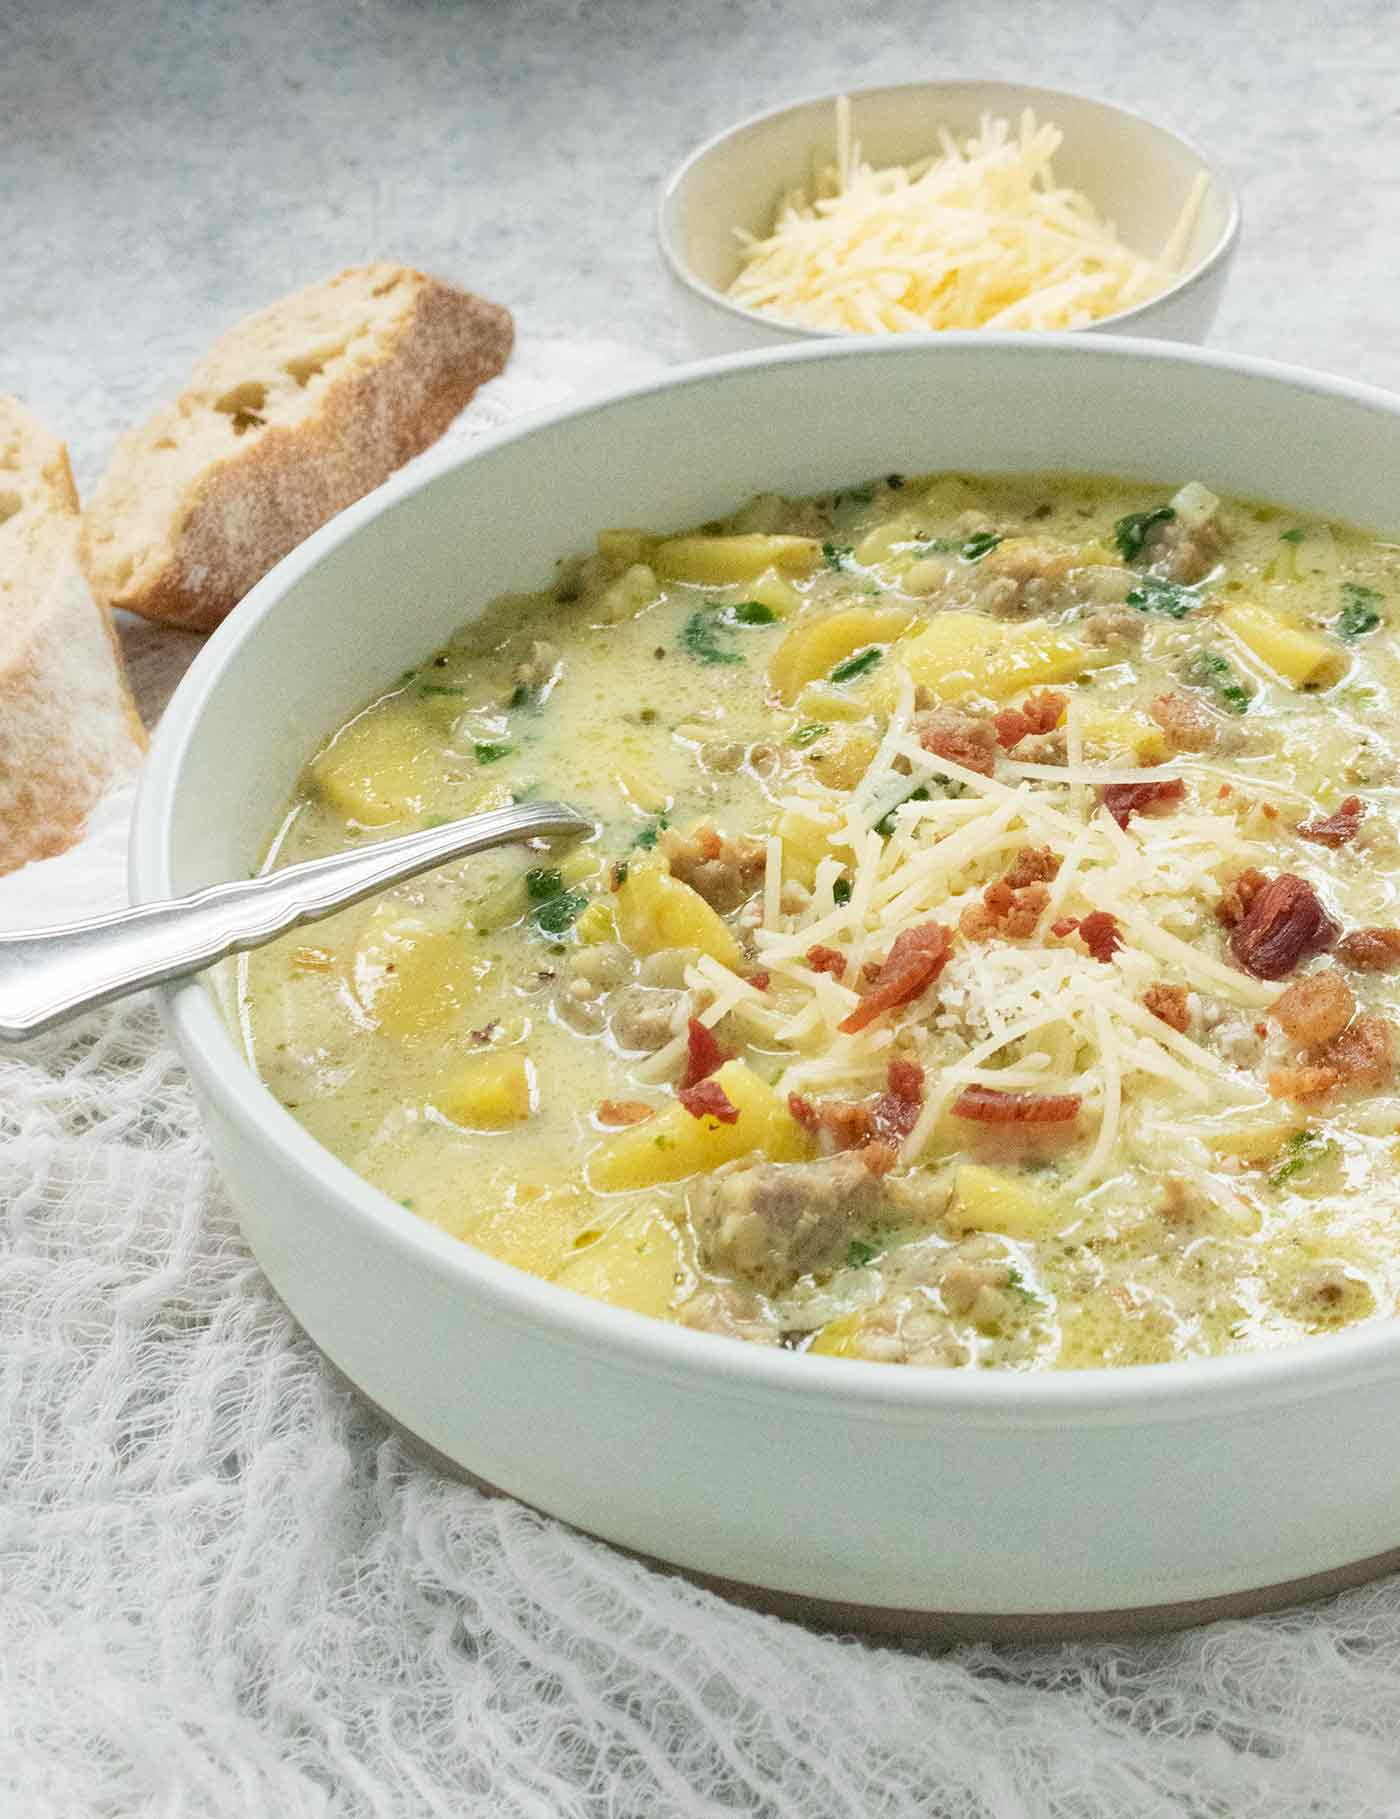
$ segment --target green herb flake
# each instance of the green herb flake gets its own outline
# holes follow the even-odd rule
[[[792,747],[805,748],[830,731],[829,725],[824,723],[808,723],[794,730],[788,742]]]
[[[1183,619],[1198,602],[1197,596],[1178,584],[1152,576],[1145,576],[1126,594],[1126,603],[1142,612],[1175,620]]]
[[[834,880],[832,888],[833,900],[836,905],[843,906],[851,900],[853,887],[849,878],[842,876]]]
[[[1336,1142],[1322,1138],[1315,1130],[1303,1129],[1294,1133],[1285,1147],[1284,1159],[1270,1172],[1268,1179],[1272,1186],[1280,1187],[1314,1164],[1325,1159],[1337,1150]]]
[[[1003,541],[1001,534],[987,531],[975,533],[959,545],[959,554],[969,563],[980,561]]]
[[[722,611],[725,621],[745,626],[764,626],[777,622],[778,615],[773,609],[759,602],[750,600],[731,605]]]
[[[691,614],[682,630],[681,637],[682,647],[699,662],[708,665],[728,665],[741,663],[743,659],[740,654],[721,643],[718,632],[727,630],[712,611],[699,610]]]
[[[620,889],[626,881],[629,874],[629,865],[625,860],[616,863],[613,869],[613,876],[612,881],[614,889]]]
[[[1042,1305],[1041,1297],[1026,1285],[1019,1269],[1010,1265],[1004,1287],[1006,1291],[1029,1305],[1038,1306]]]
[[[910,792],[884,816],[874,824],[876,832],[883,838],[888,838],[893,834],[896,824],[897,808],[908,802],[926,801],[930,799],[930,789],[926,786],[920,785]]]
[[[662,814],[646,825],[639,831],[632,845],[648,850],[652,849],[656,846],[659,834],[669,826],[669,817]]]
[[[1133,561],[1141,554],[1149,533],[1155,526],[1173,521],[1176,515],[1172,506],[1162,506],[1148,511],[1128,514],[1116,521],[1113,534],[1117,548],[1125,561]]]
[[[835,664],[829,673],[829,680],[834,683],[844,683],[870,672],[881,660],[884,651],[878,646],[870,646]]]
[[[552,895],[532,912],[534,923],[541,932],[556,935],[566,932],[574,923],[587,905],[588,899],[586,893],[580,890],[568,890]]]
[[[448,697],[461,697],[467,694],[467,688],[463,685],[429,683],[420,683],[417,690],[419,698]]]
[[[1301,543],[1305,535],[1304,528],[1295,526],[1286,531],[1280,533],[1280,540],[1295,545]]]
[[[842,570],[853,555],[853,545],[840,545],[832,541],[825,541],[822,545],[822,555],[824,562],[829,569]]]
[[[1228,661],[1217,653],[1209,650],[1201,650],[1193,654],[1185,666],[1183,674],[1187,682],[1210,691],[1223,711],[1235,715],[1242,715],[1248,710],[1252,697],[1251,691],[1245,687]]]
[[[860,1239],[854,1239],[848,1246],[845,1261],[848,1268],[863,1268],[870,1264],[880,1253],[880,1248],[876,1245]]]
[[[507,743],[478,742],[474,746],[474,754],[478,764],[487,765],[500,761],[509,755],[513,748]]]
[[[1340,638],[1351,640],[1376,630],[1384,621],[1382,597],[1378,591],[1358,583],[1349,581],[1341,583],[1342,608],[1333,628]]]
[[[872,485],[864,484],[838,491],[834,496],[835,503],[867,504],[871,503],[874,495]]]
[[[527,895],[531,902],[540,903],[560,894],[564,888],[562,874],[557,868],[532,868],[525,873],[525,884]]]

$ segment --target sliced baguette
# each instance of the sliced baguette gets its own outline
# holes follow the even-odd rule
[[[83,558],[94,590],[102,603],[196,630],[211,630],[284,554],[438,438],[479,387],[502,370],[513,344],[513,318],[501,307],[402,265],[379,263],[342,272],[246,319],[221,338],[200,362],[181,396],[120,440],[84,518]]]
[[[93,599],[78,561],[79,511],[66,449],[16,400],[0,395],[0,873],[57,853],[77,841],[93,806],[110,783],[133,772],[146,742],[144,731],[128,690],[110,617]]]

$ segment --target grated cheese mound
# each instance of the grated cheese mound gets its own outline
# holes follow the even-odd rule
[[[876,334],[950,329],[1073,330],[1135,306],[1162,292],[1181,275],[1182,259],[1209,184],[1199,175],[1170,235],[1155,259],[1129,249],[1083,193],[1056,184],[1051,161],[1063,142],[1061,129],[1025,110],[1015,131],[1007,120],[983,116],[979,132],[961,144],[940,127],[938,152],[907,167],[871,168],[852,139],[849,99],[837,101],[837,164],[816,172],[811,192],[793,189],[779,198],[773,232],[762,240],[740,230],[743,264],[727,293],[734,302],[761,313],[817,329]]]
[[[954,1098],[968,1085],[1080,1095],[1096,1130],[1070,1188],[1081,1191],[1111,1173],[1132,1077],[1175,1095],[1184,1109],[1259,1098],[1254,1079],[1155,1016],[1141,1002],[1149,986],[1166,978],[1257,1018],[1281,988],[1246,975],[1212,954],[1215,905],[1226,875],[1269,860],[1265,849],[1242,833],[1235,815],[1189,801],[1167,818],[1134,817],[1125,830],[1099,805],[1096,787],[1130,774],[1120,766],[1016,764],[991,779],[923,749],[912,733],[913,683],[903,671],[886,737],[855,790],[835,792],[813,779],[782,805],[825,818],[836,857],[822,860],[810,902],[797,914],[767,915],[754,935],[761,966],[771,973],[783,1010],[757,1011],[773,1039],[793,1053],[779,1083],[785,1091],[856,1096],[880,1091],[893,1047],[925,1064],[929,1088],[920,1119],[904,1145],[903,1161],[917,1161]],[[958,940],[932,995],[848,1035],[838,1027],[859,1000],[853,986],[807,964],[813,945],[833,946],[847,958],[846,982],[882,960],[900,933],[934,920],[956,931],[960,915],[1026,844],[1049,844],[1062,861],[1037,930],[1030,939]],[[1095,911],[1116,916],[1122,945],[1106,964],[1052,933],[1056,919]],[[687,982],[714,995],[704,1020],[711,1023],[740,1001],[744,983],[707,959]],[[1207,783],[1211,766],[1183,756],[1174,771]],[[847,901],[838,903],[832,885],[843,871],[852,885]],[[875,824],[892,816],[893,831],[883,838]]]

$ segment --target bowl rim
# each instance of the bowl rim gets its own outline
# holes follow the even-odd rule
[[[654,227],[660,255],[672,278],[710,306],[754,327],[805,342],[884,340],[883,336],[810,326],[767,315],[735,302],[697,276],[681,254],[675,231],[679,193],[692,171],[724,143],[768,121],[824,103],[833,106],[843,94],[854,103],[873,95],[973,87],[1014,91],[1026,101],[1065,99],[1088,104],[1172,139],[1199,162],[1226,205],[1226,223],[1218,240],[1200,262],[1168,288],[1130,308],[1112,313],[1072,333],[1097,333],[1142,320],[1167,303],[1201,286],[1232,258],[1241,232],[1242,208],[1237,188],[1222,164],[1192,138],[1128,106],[1093,93],[1016,82],[1008,79],[971,76],[855,86],[812,95],[756,112],[711,135],[688,154],[663,181],[655,208]],[[1008,331],[909,330],[889,339],[941,338],[952,333],[999,333]],[[1065,331],[1024,330],[1011,332],[1035,335]]]
[[[158,988],[165,1019],[196,1084],[246,1143],[275,1151],[282,1167],[313,1192],[335,1194],[347,1223],[404,1252],[447,1283],[490,1299],[505,1321],[550,1327],[562,1342],[613,1364],[754,1403],[914,1425],[932,1420],[994,1420],[998,1426],[1113,1425],[1225,1418],[1242,1410],[1302,1402],[1400,1374],[1400,1317],[1263,1351],[1153,1365],[1103,1366],[1064,1372],[902,1370],[872,1361],[802,1357],[800,1369],[785,1351],[710,1335],[597,1301],[507,1264],[411,1214],[316,1141],[256,1076],[205,984],[193,979]],[[728,355],[685,365],[524,417],[461,448],[432,455],[340,513],[275,566],[212,635],[179,684],[152,738],[134,810],[128,854],[132,903],[171,896],[171,817],[191,740],[227,666],[312,569],[409,499],[449,474],[574,419],[604,415],[637,399],[717,383],[752,370],[844,361],[938,359],[941,350],[1001,353],[1021,362],[1068,358],[1199,367],[1268,380],[1400,418],[1400,396],[1367,384],[1269,360],[1145,338],[1002,334],[973,330],[935,336],[842,339]]]

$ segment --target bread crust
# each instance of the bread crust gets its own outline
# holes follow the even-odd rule
[[[95,592],[105,604],[200,632],[214,628],[273,565],[340,510],[366,494],[437,439],[480,386],[501,371],[513,346],[513,319],[502,307],[406,267],[355,268],[247,320],[219,342],[194,376],[224,380],[222,403],[209,397],[211,386],[197,384],[119,444],[84,522],[83,561]],[[312,387],[242,428],[226,402],[239,390],[226,384],[248,342],[246,362],[254,378],[280,358],[282,372],[295,371],[303,318],[316,308],[340,307],[334,287],[352,282],[355,296],[408,287],[412,296],[397,320],[337,351]],[[135,556],[123,543],[123,517],[149,477],[169,494],[169,508],[147,530],[147,548]],[[188,464],[173,488],[161,460]],[[226,450],[209,459],[209,441]],[[295,421],[275,420],[288,407]],[[202,426],[196,446],[190,423]]]
[[[127,685],[111,616],[93,600],[78,559],[79,508],[66,449],[14,400],[0,397],[0,493],[19,505],[0,523],[0,874],[63,851],[80,837],[93,806],[112,781],[133,773],[147,739]]]

